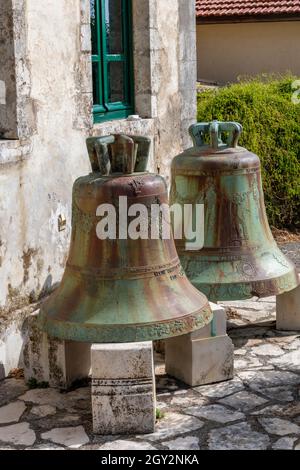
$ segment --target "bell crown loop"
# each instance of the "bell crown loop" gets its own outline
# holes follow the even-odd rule
[[[198,148],[208,149],[210,148],[217,151],[220,150],[224,150],[230,148],[237,148],[239,139],[243,129],[241,124],[234,122],[223,122],[215,120],[211,122],[205,122],[199,123],[192,125],[189,129],[189,133],[193,141],[194,147]],[[228,135],[225,143],[223,140],[223,133],[229,134]],[[207,144],[207,136],[211,137],[210,138],[210,142],[211,143]]]
[[[146,172],[150,155],[151,139],[146,137],[138,136],[131,136],[123,134],[114,134],[106,136],[88,138],[86,143],[93,173],[99,173],[103,176],[107,176],[115,174],[119,174],[130,175],[136,173],[142,173]]]

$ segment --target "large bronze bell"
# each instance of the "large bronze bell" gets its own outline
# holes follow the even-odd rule
[[[192,204],[194,209],[198,203],[204,205],[204,248],[197,251],[188,250],[184,239],[176,241],[176,245],[184,270],[194,286],[207,295],[210,301],[247,299],[254,296],[263,297],[280,294],[295,288],[299,282],[295,266],[280,251],[273,238],[266,215],[261,177],[260,160],[256,155],[238,146],[238,140],[242,130],[242,125],[233,122],[223,123],[215,121],[210,123],[199,123],[189,128],[194,146],[173,160],[172,169],[171,204]]]
[[[106,343],[156,340],[184,334],[200,328],[211,321],[212,313],[206,297],[193,287],[184,274],[177,254],[173,238],[163,240],[160,233],[157,239],[130,239],[120,232],[120,227],[125,220],[125,229],[132,219],[120,207],[120,197],[127,199],[128,211],[133,204],[142,204],[149,208],[154,204],[168,203],[167,185],[162,177],[146,172],[150,143],[149,139],[117,135],[100,138],[89,139],[87,143],[93,171],[90,175],[79,178],[75,183],[73,190],[73,212],[71,245],[66,268],[61,284],[41,309],[40,317],[42,328],[52,336],[63,339],[87,342]],[[116,210],[116,239],[100,239],[98,231],[98,208],[104,204],[111,204]]]

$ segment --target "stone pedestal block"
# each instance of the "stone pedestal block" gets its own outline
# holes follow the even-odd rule
[[[297,288],[291,291],[278,296],[277,295],[276,302],[276,327],[278,330],[293,331],[300,331],[300,285]]]
[[[94,433],[104,435],[129,434],[145,434],[154,432],[155,422],[155,382],[153,358],[153,350],[151,341],[143,343],[111,344],[93,345],[91,350],[92,366],[92,397],[93,427]]]
[[[33,378],[38,382],[48,382],[50,387],[62,389],[68,389],[74,382],[88,378],[90,373],[91,361],[90,355],[91,343],[79,343],[68,341],[57,340],[50,337],[39,329],[37,319],[36,313],[26,320],[26,324],[23,328],[25,337],[24,340],[23,357],[24,371],[26,382]]]
[[[226,333],[226,313],[224,309],[218,305],[210,304],[214,314],[212,322],[204,328],[189,334],[167,340],[165,348],[166,373],[178,379],[191,386],[197,386],[215,383],[225,381],[233,378],[234,347],[231,340]]]

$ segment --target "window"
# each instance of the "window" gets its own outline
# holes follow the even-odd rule
[[[131,0],[91,0],[91,21],[92,43],[92,52],[94,119],[95,122],[100,122],[112,119],[124,118],[133,113],[133,88],[132,45],[131,30],[132,32],[131,9]]]

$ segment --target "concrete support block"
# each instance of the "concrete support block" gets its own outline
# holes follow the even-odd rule
[[[233,378],[234,348],[231,340],[226,333],[226,313],[224,309],[217,305],[211,304],[214,316],[212,322],[204,328],[189,334],[166,340],[165,349],[166,373],[178,379],[191,386],[197,386],[215,383],[225,381]]]
[[[129,434],[145,434],[154,432],[155,422],[155,382],[153,358],[153,349],[151,341],[143,343],[113,344],[93,345],[91,350],[92,366],[92,397],[93,427],[94,433],[104,435]]]
[[[57,340],[50,337],[39,329],[37,321],[37,313],[28,318],[26,322],[24,345],[23,353],[24,373],[26,381],[34,379],[38,382],[48,382],[51,388],[68,389],[74,382],[88,378],[90,371],[90,352],[91,344],[68,341]]]
[[[278,330],[293,331],[300,331],[300,285],[297,288],[289,292],[287,292],[281,295],[277,296],[276,301],[276,327]]]

